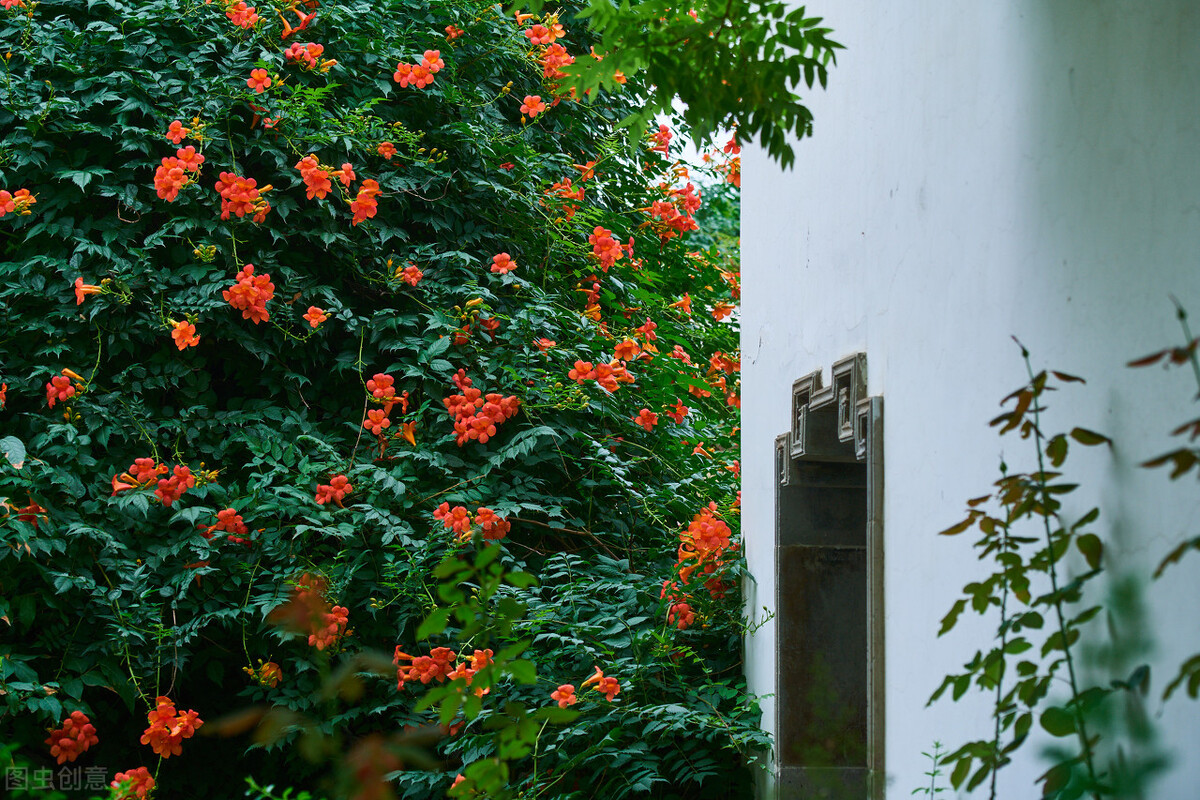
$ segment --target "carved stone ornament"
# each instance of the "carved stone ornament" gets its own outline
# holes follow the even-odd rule
[[[833,363],[830,385],[823,385],[822,371],[815,371],[794,382],[792,392],[792,407],[790,439],[790,454],[792,459],[831,461],[863,461],[866,456],[866,418],[870,404],[866,394],[866,354],[858,353]]]

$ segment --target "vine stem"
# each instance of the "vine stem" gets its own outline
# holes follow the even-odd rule
[[[935,741],[933,754],[931,758],[932,762],[930,775],[931,779],[929,793],[929,798],[935,798],[937,793],[936,782],[939,773],[940,755],[940,743]],[[994,798],[995,769],[993,770],[992,795]]]
[[[1048,510],[1051,501],[1046,480],[1043,447],[1043,436],[1040,426],[1040,399],[1035,396],[1031,406],[1034,420],[1033,431],[1036,447],[1039,473],[1037,483],[1041,501],[1043,505],[1042,516],[1048,551],[1048,572],[1054,597],[1054,605],[1067,668],[1073,704],[1072,711],[1077,723],[1076,731],[1079,738],[1091,788],[1091,796],[1097,800],[1101,798],[1096,788],[1097,782],[1091,745],[1087,732],[1086,723],[1078,706],[1078,701],[1080,694],[1060,596],[1055,565],[1054,547]],[[1029,351],[1018,341],[1032,387],[1034,380]]]
[[[989,795],[990,800],[996,800],[997,780],[997,773],[1000,767],[1001,709],[1004,681],[1007,663],[1005,659],[1008,632],[1006,612],[1009,589],[1008,565],[1004,569],[1004,576],[1001,582],[1002,591],[1000,605],[1000,669],[996,689],[993,750],[996,761],[991,770]],[[1001,527],[1001,552],[1009,552],[1009,522],[1012,518],[1012,508],[1005,503],[1006,521]],[[1007,476],[1007,470],[1002,461],[1001,468],[1002,475]]]
[[[1177,298],[1171,296],[1172,301],[1175,305],[1178,319],[1185,335],[1185,346],[1190,347],[1193,339],[1187,320],[1187,312]],[[1200,362],[1194,350],[1188,350],[1189,361],[1193,369],[1193,373],[1197,383],[1198,389],[1200,391]]]
[[[540,742],[540,738],[549,722],[548,718],[543,724],[535,739],[533,757],[533,774],[532,778],[535,788],[536,784],[538,772],[538,761]]]
[[[130,677],[133,687],[143,702],[149,703],[148,697],[142,689],[133,668],[132,654],[129,649],[127,638],[122,635],[121,642],[124,653],[124,661]],[[115,589],[105,570],[89,546],[89,552],[101,575],[110,590]],[[116,618],[121,624],[125,622],[124,615],[114,599],[109,601]]]
[[[256,562],[248,581],[246,593],[243,603],[243,608],[248,607],[250,595],[254,585],[253,581],[262,562],[261,555]],[[243,618],[241,634],[243,650],[246,657],[248,666],[252,666],[248,650],[246,626],[245,620]]]
[[[356,440],[345,469],[348,470],[353,466],[355,457],[362,437],[363,428],[360,423],[357,434]],[[362,357],[363,347],[365,339],[365,328],[360,335],[359,349],[355,367],[360,370],[360,379],[365,389],[365,382],[362,382],[361,370],[364,363]],[[364,397],[363,408],[361,420],[365,422],[369,399]]]

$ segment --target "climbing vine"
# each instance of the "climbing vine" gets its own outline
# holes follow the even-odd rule
[[[588,101],[563,86],[564,68],[596,43],[573,4],[533,16],[474,1],[387,3],[9,0],[0,11],[0,187],[0,628],[0,703],[11,766],[88,765],[115,797],[239,792],[238,782],[350,797],[650,795],[726,796],[749,781],[749,765],[767,743],[740,672],[737,304],[736,139],[712,152],[704,169],[677,161],[679,133],[662,124],[630,143],[616,126],[638,102],[620,83]]]

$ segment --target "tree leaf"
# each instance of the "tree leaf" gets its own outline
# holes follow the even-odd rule
[[[1103,546],[1101,541],[1097,535],[1089,533],[1090,534],[1084,534],[1076,538],[1076,545],[1081,554],[1083,554],[1089,566],[1093,569],[1099,568],[1103,551]]]
[[[1112,444],[1112,440],[1103,435],[1081,427],[1074,427],[1069,435],[1078,442],[1086,446],[1093,446],[1103,444]]]
[[[1065,435],[1059,434],[1049,440],[1046,447],[1046,454],[1050,459],[1053,466],[1058,467],[1062,465],[1065,460],[1068,449],[1068,443]]]
[[[1059,707],[1051,706],[1043,711],[1040,720],[1041,727],[1053,736],[1060,737],[1070,736],[1075,733],[1076,723],[1074,716],[1069,712]]]
[[[22,469],[27,454],[23,442],[15,437],[11,436],[0,438],[0,452],[9,463],[13,467],[18,470]]]

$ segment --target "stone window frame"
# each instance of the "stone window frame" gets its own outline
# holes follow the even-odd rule
[[[779,800],[812,796],[883,800],[885,785],[883,545],[883,398],[866,395],[866,355],[857,353],[833,363],[830,384],[825,387],[821,370],[813,371],[792,384],[791,430],[776,438],[775,563],[775,608],[782,611],[781,592],[789,589],[781,574],[781,547],[780,490],[786,487],[804,484],[804,474],[823,465],[858,464],[865,466],[865,542],[866,675],[865,763],[848,772],[865,770],[865,787],[858,776],[844,786],[858,785],[854,791],[819,790],[805,765],[784,764],[777,739],[775,773]],[[775,651],[776,701],[776,737],[783,731],[782,720],[795,717],[799,706],[791,687],[783,685],[783,636],[777,627]]]

